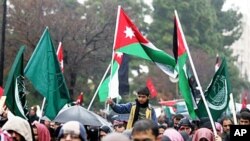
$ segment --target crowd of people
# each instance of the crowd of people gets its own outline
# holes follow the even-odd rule
[[[65,123],[57,123],[49,120],[45,117],[40,119],[36,114],[36,107],[31,107],[29,111],[29,115],[27,120],[17,116],[15,116],[7,110],[1,110],[0,131],[0,140],[3,141],[230,141],[230,126],[235,124],[231,117],[226,116],[215,122],[214,124],[216,128],[216,135],[212,129],[212,125],[209,118],[201,118],[198,120],[192,120],[181,114],[174,115],[170,118],[163,114],[157,117],[154,108],[149,103],[150,95],[149,90],[145,87],[137,91],[137,97],[134,102],[131,102],[123,104],[118,104],[112,101],[112,99],[108,99],[107,102],[115,112],[123,114],[127,113],[129,116],[128,120],[121,120],[117,118],[112,118],[111,122],[113,126],[104,125],[99,127],[86,125],[77,121],[69,121]],[[239,125],[250,125],[250,110],[244,107],[237,115],[237,121]]]

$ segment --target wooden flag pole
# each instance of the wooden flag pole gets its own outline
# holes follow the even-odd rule
[[[211,115],[211,113],[206,100],[203,92],[202,89],[200,82],[198,78],[198,76],[195,68],[193,62],[192,58],[190,54],[189,48],[188,48],[186,40],[185,40],[181,25],[178,25],[180,29],[181,34],[183,37],[183,41],[185,45],[184,45],[188,55],[192,69],[197,83],[198,87],[199,90],[203,101],[209,117],[212,127],[213,131],[215,136],[217,136],[217,132],[215,126],[214,121]],[[178,15],[176,9],[175,12],[177,23],[178,24],[180,23]]]
[[[110,63],[106,70],[101,80],[101,81],[98,86],[92,99],[87,109],[87,110],[91,110],[90,109],[97,94],[101,85],[103,82],[111,66],[111,65]]]

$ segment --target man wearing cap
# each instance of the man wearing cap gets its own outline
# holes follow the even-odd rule
[[[155,110],[150,106],[149,101],[149,97],[150,93],[147,87],[145,87],[137,91],[137,98],[135,99],[135,103],[131,103],[131,102],[124,104],[117,104],[113,102],[111,98],[108,99],[107,102],[115,112],[121,114],[130,113],[126,129],[131,129],[135,122],[139,120],[145,119],[149,119],[155,121],[153,122],[157,123],[157,120]]]
[[[58,140],[61,141],[87,141],[87,136],[86,131],[83,125],[77,121],[69,121],[64,124],[63,125],[60,130],[58,136]]]

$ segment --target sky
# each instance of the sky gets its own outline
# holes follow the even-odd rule
[[[249,41],[250,33],[250,0],[226,0],[224,7],[224,9],[233,8],[238,8],[239,10],[243,15],[243,33],[240,39],[234,43],[231,47],[232,47],[234,51],[234,55],[238,55],[239,57],[238,61],[236,64],[241,72],[242,74],[243,79],[246,72],[248,76],[248,80],[250,80],[250,71],[248,71],[250,68],[250,62],[249,58],[250,50],[250,39]]]

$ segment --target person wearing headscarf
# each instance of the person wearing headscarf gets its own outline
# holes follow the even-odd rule
[[[202,141],[200,140],[205,139],[207,141],[215,141],[215,138],[213,133],[210,129],[206,128],[201,128],[197,130],[196,131],[193,136],[192,141]]]
[[[182,136],[176,129],[172,128],[169,128],[165,130],[163,134],[163,135],[168,137],[171,141],[184,141],[184,140]]]
[[[3,125],[2,129],[3,131],[7,131],[11,136],[13,140],[18,141],[32,141],[32,132],[30,123],[26,120],[20,117],[14,115],[9,111],[7,111],[7,113],[8,121]]]
[[[6,131],[2,131],[0,128],[0,141],[13,141],[13,139],[12,139],[10,134]]]
[[[35,121],[34,123],[33,121],[33,125],[32,127],[34,135],[35,141],[49,141],[51,140],[50,133],[46,126],[45,125]]]
[[[222,137],[223,129],[221,124],[217,122],[215,122],[215,127],[218,135]]]

